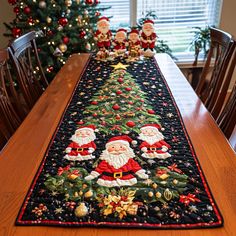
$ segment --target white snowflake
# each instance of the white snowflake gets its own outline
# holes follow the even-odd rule
[[[192,212],[196,213],[198,210],[196,206],[193,205],[189,207],[190,212]]]

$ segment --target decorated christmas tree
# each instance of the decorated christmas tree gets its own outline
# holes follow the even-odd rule
[[[146,94],[141,89],[133,77],[126,69],[129,66],[119,63],[113,66],[115,70],[111,73],[110,77],[104,84],[97,93],[95,93],[89,105],[84,112],[84,114],[86,117],[86,123],[91,124],[96,124],[97,128],[102,132],[107,134],[116,133],[129,133],[130,131],[134,131],[138,133],[140,128],[141,124],[146,123],[159,123],[158,117],[146,99]]]
[[[4,35],[11,38],[12,40],[27,32],[34,30],[34,31],[39,32],[37,42],[41,62],[47,77],[52,78],[65,62],[66,60],[72,53],[92,51],[95,47],[93,36],[93,33],[96,27],[96,23],[102,11],[107,8],[100,8],[98,0],[37,0],[7,0],[13,6],[13,10],[16,14],[15,19],[11,22],[9,24],[5,23],[8,32]]]

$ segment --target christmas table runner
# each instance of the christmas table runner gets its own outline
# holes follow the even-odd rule
[[[53,137],[35,178],[22,206],[16,221],[16,225],[49,225],[72,226],[91,226],[169,228],[185,228],[214,227],[221,226],[223,220],[211,194],[187,133],[173,97],[156,63],[154,58],[131,62],[120,59],[112,61],[98,61],[91,57],[83,75],[74,92],[70,102]]]

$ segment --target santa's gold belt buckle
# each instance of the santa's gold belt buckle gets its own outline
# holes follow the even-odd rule
[[[83,148],[77,148],[78,153],[79,152],[82,152],[83,150]]]
[[[156,147],[150,147],[151,152],[152,151],[156,151]]]
[[[122,172],[115,172],[113,175],[113,177],[117,179],[118,177],[118,179],[121,178],[122,178]]]

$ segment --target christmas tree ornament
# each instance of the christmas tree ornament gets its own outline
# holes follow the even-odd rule
[[[100,16],[102,14],[98,11],[96,11],[95,14],[95,16]]]
[[[91,49],[91,44],[89,43],[87,43],[85,47],[89,52]]]
[[[20,36],[22,31],[21,30],[20,28],[14,27],[12,29],[12,34],[14,38],[15,36],[15,38]]]
[[[28,24],[32,26],[33,24],[34,26],[34,20],[31,16],[30,19],[29,17],[27,21],[28,23]]]
[[[98,0],[94,0],[94,4],[99,4],[101,2]]]
[[[58,31],[62,31],[63,29],[63,28],[60,24],[57,28]]]
[[[114,70],[118,70],[121,69],[126,70],[129,65],[122,64],[120,61],[119,63],[115,65],[111,65],[112,68],[113,66]]]
[[[75,211],[75,215],[78,217],[83,217],[87,215],[88,213],[88,208],[84,202],[82,202],[76,207]]]
[[[174,185],[177,185],[179,181],[176,179],[174,179],[173,182]]]
[[[60,52],[61,51],[63,53],[67,51],[67,47],[66,44],[62,43],[59,45]]]
[[[131,91],[133,89],[130,87],[126,87],[125,90],[127,91]]]
[[[68,8],[69,7],[72,5],[72,0],[65,0],[65,4]]]
[[[63,55],[62,51],[57,47],[53,53],[54,56],[59,57]]]
[[[117,91],[116,92],[117,96],[118,95],[122,94],[122,92],[123,91],[119,90]]]
[[[157,191],[155,195],[156,197],[157,198],[161,198],[162,194],[158,191],[158,193]]]
[[[132,128],[133,127],[136,125],[133,121],[128,121],[126,124],[127,126]]]
[[[159,186],[155,183],[153,183],[152,187],[155,189]]]
[[[84,10],[84,14],[86,18],[87,17],[89,13],[88,10]]]
[[[116,80],[120,83],[123,83],[124,80],[122,78],[118,78],[118,80]]]
[[[14,13],[19,14],[20,12],[20,8],[17,6],[13,8]]]
[[[93,105],[97,105],[98,103],[98,101],[92,101],[91,104]]]
[[[48,16],[47,16],[46,20],[49,25],[52,21],[52,18]]]
[[[120,108],[121,107],[117,104],[116,104],[111,107],[115,110],[119,110]]]
[[[39,8],[44,9],[45,9],[47,5],[45,1],[41,0],[40,2],[39,0]]]
[[[80,39],[81,38],[84,38],[86,34],[86,31],[82,30],[79,34]]]
[[[86,2],[85,0],[86,4],[91,5],[94,3],[94,0],[86,0]]]
[[[148,191],[148,196],[151,197],[155,196],[154,195],[154,194],[151,190],[149,193]]]
[[[91,189],[85,193],[84,196],[86,198],[91,198],[93,195],[93,191]]]
[[[17,2],[17,0],[8,0],[8,3],[12,5],[15,5]]]
[[[151,109],[147,110],[149,114],[155,114],[155,111]]]
[[[168,201],[170,201],[172,199],[173,195],[173,193],[167,188],[166,190],[165,188],[164,194],[164,198]]]
[[[30,14],[31,10],[28,6],[26,7],[25,7],[23,11],[24,11],[25,14]]]
[[[50,66],[47,68],[47,72],[51,73],[54,69],[54,67],[52,66]]]
[[[80,4],[81,0],[76,0],[76,3],[79,4]]]
[[[62,27],[66,26],[68,23],[68,19],[64,17],[63,17],[59,19],[58,22]]]
[[[69,37],[65,36],[62,38],[62,40],[64,44],[68,44],[70,40]]]

